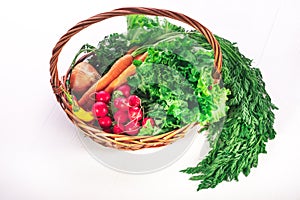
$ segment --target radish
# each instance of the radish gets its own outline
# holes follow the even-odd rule
[[[108,113],[109,112],[108,107],[105,103],[101,102],[96,102],[93,106],[92,111],[93,113],[97,118],[106,116]]]
[[[131,89],[129,85],[125,84],[123,85],[122,85],[116,89],[120,91],[121,91],[125,97],[128,97],[130,95],[130,91]]]
[[[130,95],[128,98],[128,102],[130,106],[134,107],[135,106],[140,106],[141,104],[141,100],[138,96],[134,95]]]
[[[120,97],[116,97],[118,98],[114,99],[114,105],[117,109],[125,111],[129,110],[128,109],[128,100],[126,98]]]
[[[136,107],[130,107],[128,113],[128,118],[131,120],[140,121],[143,117],[143,113],[141,109],[142,108]]]
[[[96,92],[95,97],[96,101],[99,102],[103,102],[107,104],[109,103],[111,97],[109,93],[105,91],[98,91],[100,92]]]
[[[102,130],[107,133],[112,133],[112,130],[110,128],[106,128]]]
[[[106,116],[102,117],[101,116],[98,120],[98,122],[101,128],[102,127],[104,129],[106,129],[110,127],[112,123],[112,121],[110,117]]]
[[[155,122],[153,118],[146,118],[148,117],[144,118],[142,122],[142,126],[145,127],[147,122],[148,122],[148,120],[153,128],[155,126]]]
[[[124,132],[125,128],[124,125],[120,124],[115,124],[117,125],[114,125],[112,130],[113,132],[114,133],[118,134]]]
[[[138,122],[132,121],[128,123],[125,127],[125,133],[129,135],[137,135],[139,131],[140,127],[140,123]]]
[[[128,121],[128,116],[126,111],[119,110],[114,114],[113,118],[114,116],[114,120],[118,123],[116,124],[122,124]]]

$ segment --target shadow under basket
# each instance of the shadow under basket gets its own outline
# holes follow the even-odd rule
[[[70,76],[70,71],[60,80],[57,67],[58,58],[64,46],[74,35],[91,25],[112,17],[123,16],[134,14],[140,14],[154,16],[167,17],[184,23],[191,26],[197,31],[204,35],[214,51],[214,68],[212,68],[212,76],[215,82],[218,83],[221,77],[222,57],[220,46],[213,34],[204,26],[195,20],[183,14],[167,10],[153,8],[135,7],[118,8],[111,11],[98,14],[80,22],[70,29],[59,40],[53,50],[50,62],[50,73],[51,77],[50,81],[57,100],[71,121],[95,142],[107,147],[125,150],[137,150],[146,148],[161,147],[170,144],[183,137],[189,132],[189,130],[199,124],[195,122],[178,129],[158,135],[152,136],[133,136],[122,134],[107,133],[95,126],[78,118],[73,112],[65,91],[69,91],[66,82],[68,76]]]

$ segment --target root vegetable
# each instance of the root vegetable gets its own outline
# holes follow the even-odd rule
[[[106,116],[105,116],[103,117],[102,117],[98,119],[98,124],[99,122],[100,127],[102,127],[102,128],[107,130],[112,124],[112,121],[110,117]]]
[[[144,118],[142,122],[142,126],[145,127],[148,121],[149,121],[152,127],[156,126],[155,125],[155,122],[153,118],[146,118],[148,117]]]
[[[136,66],[133,64],[132,64],[127,68],[114,80],[108,85],[105,89],[106,92],[110,93],[117,88],[127,82],[127,78],[132,75],[136,73]],[[134,58],[136,60],[144,61],[148,54],[147,52],[144,53],[139,55]]]
[[[117,123],[118,124],[123,124],[128,121],[127,111],[126,113],[126,111],[118,110],[114,115],[114,119]]]
[[[100,91],[95,94],[95,98],[97,102],[102,102],[108,104],[110,100],[111,97],[109,93],[104,91]]]
[[[116,97],[118,98],[114,99],[114,105],[117,109],[125,111],[129,110],[128,109],[128,100],[126,98],[120,97]]]
[[[136,107],[130,107],[128,113],[128,117],[130,120],[139,121],[143,118],[143,113],[141,109],[142,108]]]
[[[121,85],[121,86],[117,88],[117,90],[122,92],[123,96],[128,97],[129,96],[131,91],[131,87],[127,84],[125,84]]]
[[[131,107],[137,107],[141,106],[141,100],[138,96],[134,95],[130,95],[128,98],[128,102]]]
[[[108,107],[105,103],[101,102],[96,102],[93,106],[92,110],[94,115],[96,116],[94,117],[103,117],[107,115],[109,111],[108,108]]]
[[[140,123],[138,122],[133,121],[129,122],[127,125],[126,123],[125,129],[125,133],[129,135],[137,135],[140,129]]]
[[[80,97],[84,93],[96,82],[100,79],[100,76],[94,67],[90,64],[86,62],[81,62],[77,64],[72,71],[70,79],[70,85],[72,93],[76,94],[75,95]]]
[[[89,101],[93,101],[92,100],[90,97],[92,93],[102,90],[106,87],[116,78],[131,64],[133,60],[133,56],[131,54],[127,54],[125,55],[116,61],[108,72],[96,82],[85,92],[81,98],[78,103],[82,106],[89,105]]]
[[[114,133],[118,134],[124,132],[125,128],[124,125],[120,124],[116,124],[116,126],[115,124],[112,130],[113,132]]]

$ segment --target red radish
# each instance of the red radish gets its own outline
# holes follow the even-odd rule
[[[155,122],[153,118],[144,118],[142,122],[142,126],[144,127],[147,122],[150,121],[151,126],[154,127],[155,126]]]
[[[128,100],[125,98],[121,97],[117,97],[114,101],[114,105],[117,109],[125,111],[129,110],[128,109]]]
[[[96,102],[95,104],[99,105],[100,106],[107,106],[107,104],[103,102]]]
[[[106,128],[102,130],[107,133],[112,133],[112,130],[110,128]]]
[[[138,96],[134,95],[131,95],[128,97],[128,101],[129,105],[133,107],[134,106],[141,106],[141,100]]]
[[[122,124],[128,121],[128,116],[126,111],[118,110],[114,115],[114,119],[117,123],[118,124]]]
[[[125,127],[125,133],[129,135],[137,135],[139,131],[140,127],[140,123],[138,122],[132,121],[128,123]]]
[[[114,131],[112,132],[118,134],[124,132],[125,128],[124,125],[120,124],[116,124],[116,126],[115,124],[112,130]]]
[[[134,107],[129,107],[129,109],[133,111],[137,111],[141,110],[141,108],[137,106],[132,106]]]
[[[98,91],[100,92],[96,92],[95,97],[95,98],[97,102],[103,102],[107,104],[109,103],[110,99],[111,98],[109,93],[105,91]]]
[[[133,120],[138,121],[142,119],[143,118],[143,114],[142,110],[138,107],[130,107],[128,112],[128,116],[130,120]]]
[[[112,121],[110,117],[106,116],[102,117],[101,116],[98,120],[99,125],[104,129],[106,129],[110,127],[112,123]]]
[[[130,91],[131,89],[129,85],[125,84],[123,85],[122,85],[116,89],[120,91],[121,91],[125,97],[128,97],[130,95]]]
[[[94,115],[97,117],[103,117],[107,115],[108,113],[108,107],[105,103],[101,102],[96,102],[93,106],[92,110]]]

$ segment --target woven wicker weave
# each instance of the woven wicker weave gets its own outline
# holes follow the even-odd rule
[[[211,45],[214,52],[214,67],[212,75],[214,79],[218,82],[221,76],[222,58],[221,50],[218,42],[210,31],[205,27],[195,20],[183,14],[167,10],[151,8],[137,7],[129,7],[125,8],[121,8],[99,14],[82,21],[77,24],[73,27],[65,34],[59,40],[53,50],[50,62],[50,73],[51,77],[50,81],[55,95],[56,95],[57,100],[72,122],[82,130],[83,130],[85,134],[96,142],[105,146],[127,150],[136,150],[146,148],[165,146],[183,137],[187,133],[189,129],[196,125],[197,123],[190,124],[182,128],[163,134],[155,136],[130,136],[119,134],[113,134],[107,133],[79,119],[74,115],[65,95],[62,90],[66,90],[65,77],[62,81],[59,78],[57,66],[58,58],[61,51],[65,44],[77,33],[91,25],[102,21],[106,19],[118,16],[123,16],[133,14],[141,14],[166,17],[174,19],[185,23],[191,26],[196,30],[203,34]]]

